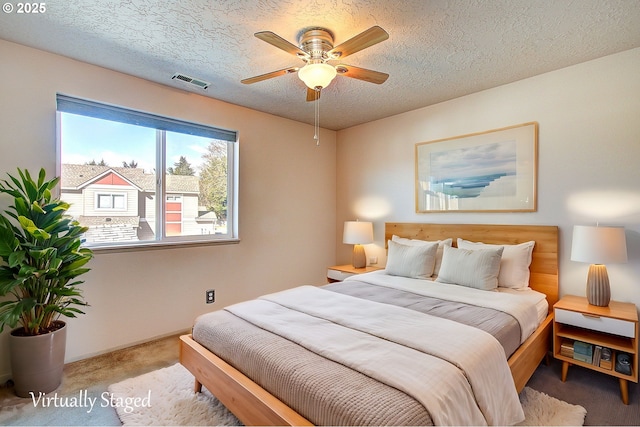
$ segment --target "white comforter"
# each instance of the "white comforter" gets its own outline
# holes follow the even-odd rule
[[[436,425],[510,425],[523,421],[524,415],[502,347],[489,333],[468,326],[403,308],[361,299],[309,286],[303,286],[227,307],[228,311],[262,328],[282,336],[332,360],[350,367],[409,394],[425,406]]]

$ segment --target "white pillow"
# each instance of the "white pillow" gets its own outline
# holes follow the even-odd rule
[[[529,268],[532,258],[532,252],[536,241],[531,241],[515,245],[495,245],[468,241],[458,238],[457,243],[458,248],[473,250],[482,249],[494,249],[500,247],[504,247],[498,279],[499,286],[514,289],[525,289],[529,287],[529,281],[530,273]]]
[[[401,244],[390,240],[388,243],[388,250],[387,263],[385,269],[386,273],[391,275],[422,279],[429,279],[433,273],[438,245],[436,242],[429,245],[410,246]]]
[[[406,245],[411,246],[430,245],[434,243],[438,243],[438,248],[437,250],[433,276],[437,276],[439,272],[442,260],[444,246],[452,247],[452,237],[444,240],[432,241],[426,241],[422,240],[414,239],[403,238],[392,234],[392,241]]]
[[[439,282],[453,284],[485,290],[495,290],[498,286],[498,276],[500,269],[500,262],[503,250],[502,247],[495,249],[469,250],[450,247],[444,247],[443,259],[439,275],[436,281]]]

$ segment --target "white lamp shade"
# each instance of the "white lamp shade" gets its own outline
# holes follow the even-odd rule
[[[304,82],[307,87],[314,89],[317,87],[324,88],[330,84],[337,74],[335,67],[325,63],[312,63],[306,65],[299,70],[298,73],[299,78]]]
[[[571,260],[581,262],[593,264],[627,263],[627,254],[625,232],[623,227],[574,226],[571,255]]]
[[[373,228],[371,222],[357,221],[346,221],[344,225],[343,243],[348,244],[366,244],[373,243]]]

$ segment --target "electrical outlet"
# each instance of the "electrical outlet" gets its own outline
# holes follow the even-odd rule
[[[209,304],[216,302],[215,301],[215,290],[207,290],[206,293],[206,303]]]
[[[370,256],[369,259],[369,264],[377,264],[378,260],[377,256]]]

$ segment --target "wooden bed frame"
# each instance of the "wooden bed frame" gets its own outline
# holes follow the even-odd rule
[[[534,240],[535,244],[530,269],[530,287],[547,295],[549,306],[549,314],[540,326],[516,351],[508,361],[518,393],[522,390],[537,367],[546,356],[550,348],[553,314],[552,306],[558,299],[558,226],[518,225],[432,224],[412,223],[385,223],[385,243],[389,240],[393,234],[403,237],[432,241],[453,238],[454,246],[457,238],[493,244],[516,244]],[[246,425],[312,425],[309,421],[255,383],[239,371],[193,340],[190,334],[180,337],[180,362],[195,376],[195,391],[200,392],[203,385]]]

